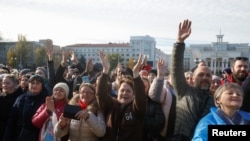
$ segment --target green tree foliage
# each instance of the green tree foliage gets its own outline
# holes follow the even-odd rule
[[[38,47],[35,51],[35,58],[36,66],[46,66],[46,62],[47,58],[46,55],[47,57],[46,50],[44,47]]]
[[[7,56],[8,64],[13,67],[17,67],[18,61],[16,55],[15,49],[16,48],[13,47],[9,48],[9,49],[7,53]]]
[[[122,62],[123,62],[124,59],[118,54],[108,54],[107,56],[110,63],[110,70],[113,70],[117,67],[116,66]]]
[[[136,61],[133,57],[131,59],[130,57],[127,65],[130,69],[134,69],[133,68],[135,64],[135,60]]]
[[[28,44],[25,36],[20,34],[19,36],[18,34],[18,41],[16,45],[15,51],[18,62],[19,60],[19,65],[23,65],[25,61],[26,62],[28,60],[30,53],[30,51],[32,51],[30,44],[29,46]],[[23,66],[18,66],[21,67]]]

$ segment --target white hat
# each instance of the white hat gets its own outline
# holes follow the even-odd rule
[[[62,82],[57,83],[54,87],[53,90],[54,92],[55,88],[61,87],[60,88],[64,89],[66,96],[67,98],[69,93],[69,88],[67,84]]]

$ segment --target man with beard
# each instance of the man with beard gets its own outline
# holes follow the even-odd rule
[[[233,62],[231,69],[232,73],[228,75],[227,80],[227,82],[236,83],[240,85],[242,85],[244,80],[246,80],[246,79],[248,75],[248,68],[249,64],[248,59],[247,57],[236,57]]]
[[[170,72],[171,82],[175,91],[176,95],[175,104],[170,106],[174,109],[174,113],[170,112],[169,115],[176,117],[172,118],[167,121],[169,123],[174,123],[173,128],[168,128],[166,135],[166,141],[191,141],[196,125],[203,116],[210,112],[210,107],[214,106],[214,102],[211,94],[209,89],[211,84],[212,78],[212,73],[210,69],[206,66],[200,66],[195,69],[193,74],[194,84],[195,85],[191,86],[187,83],[184,75],[183,58],[184,58],[185,44],[184,42],[186,38],[188,38],[191,33],[191,21],[185,20],[179,24],[179,28],[177,38],[177,42],[173,45],[171,68]],[[153,81],[152,88],[150,87],[152,90],[154,86],[156,90],[162,90],[163,85],[164,77],[160,77],[159,78],[160,74],[165,74],[160,72],[163,67],[159,66],[157,69],[159,70],[159,76]],[[159,103],[164,97],[160,92],[153,92],[149,95],[151,99]],[[167,96],[164,101],[167,101]],[[166,111],[168,109],[162,109]]]
[[[241,109],[242,110],[248,112],[250,112],[250,76],[249,78],[248,73],[249,61],[247,57],[237,57],[234,59],[233,66],[231,68],[232,74],[228,76],[227,81],[232,83],[236,83],[242,86],[244,93],[243,103]]]

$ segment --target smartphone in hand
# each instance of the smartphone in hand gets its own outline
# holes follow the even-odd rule
[[[80,106],[76,105],[74,105],[66,104],[64,108],[64,111],[63,116],[67,118],[79,120],[80,119],[78,119],[75,117],[76,113],[82,110]]]

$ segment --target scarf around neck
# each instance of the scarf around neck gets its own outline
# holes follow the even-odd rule
[[[85,110],[87,108],[88,104],[84,102],[83,103],[80,99],[78,102],[79,106],[83,109],[81,110]]]
[[[235,115],[231,118],[233,119],[230,119],[219,107],[216,112],[221,119],[228,125],[242,125],[246,124],[246,122],[243,118],[239,113],[239,111],[236,111]]]

